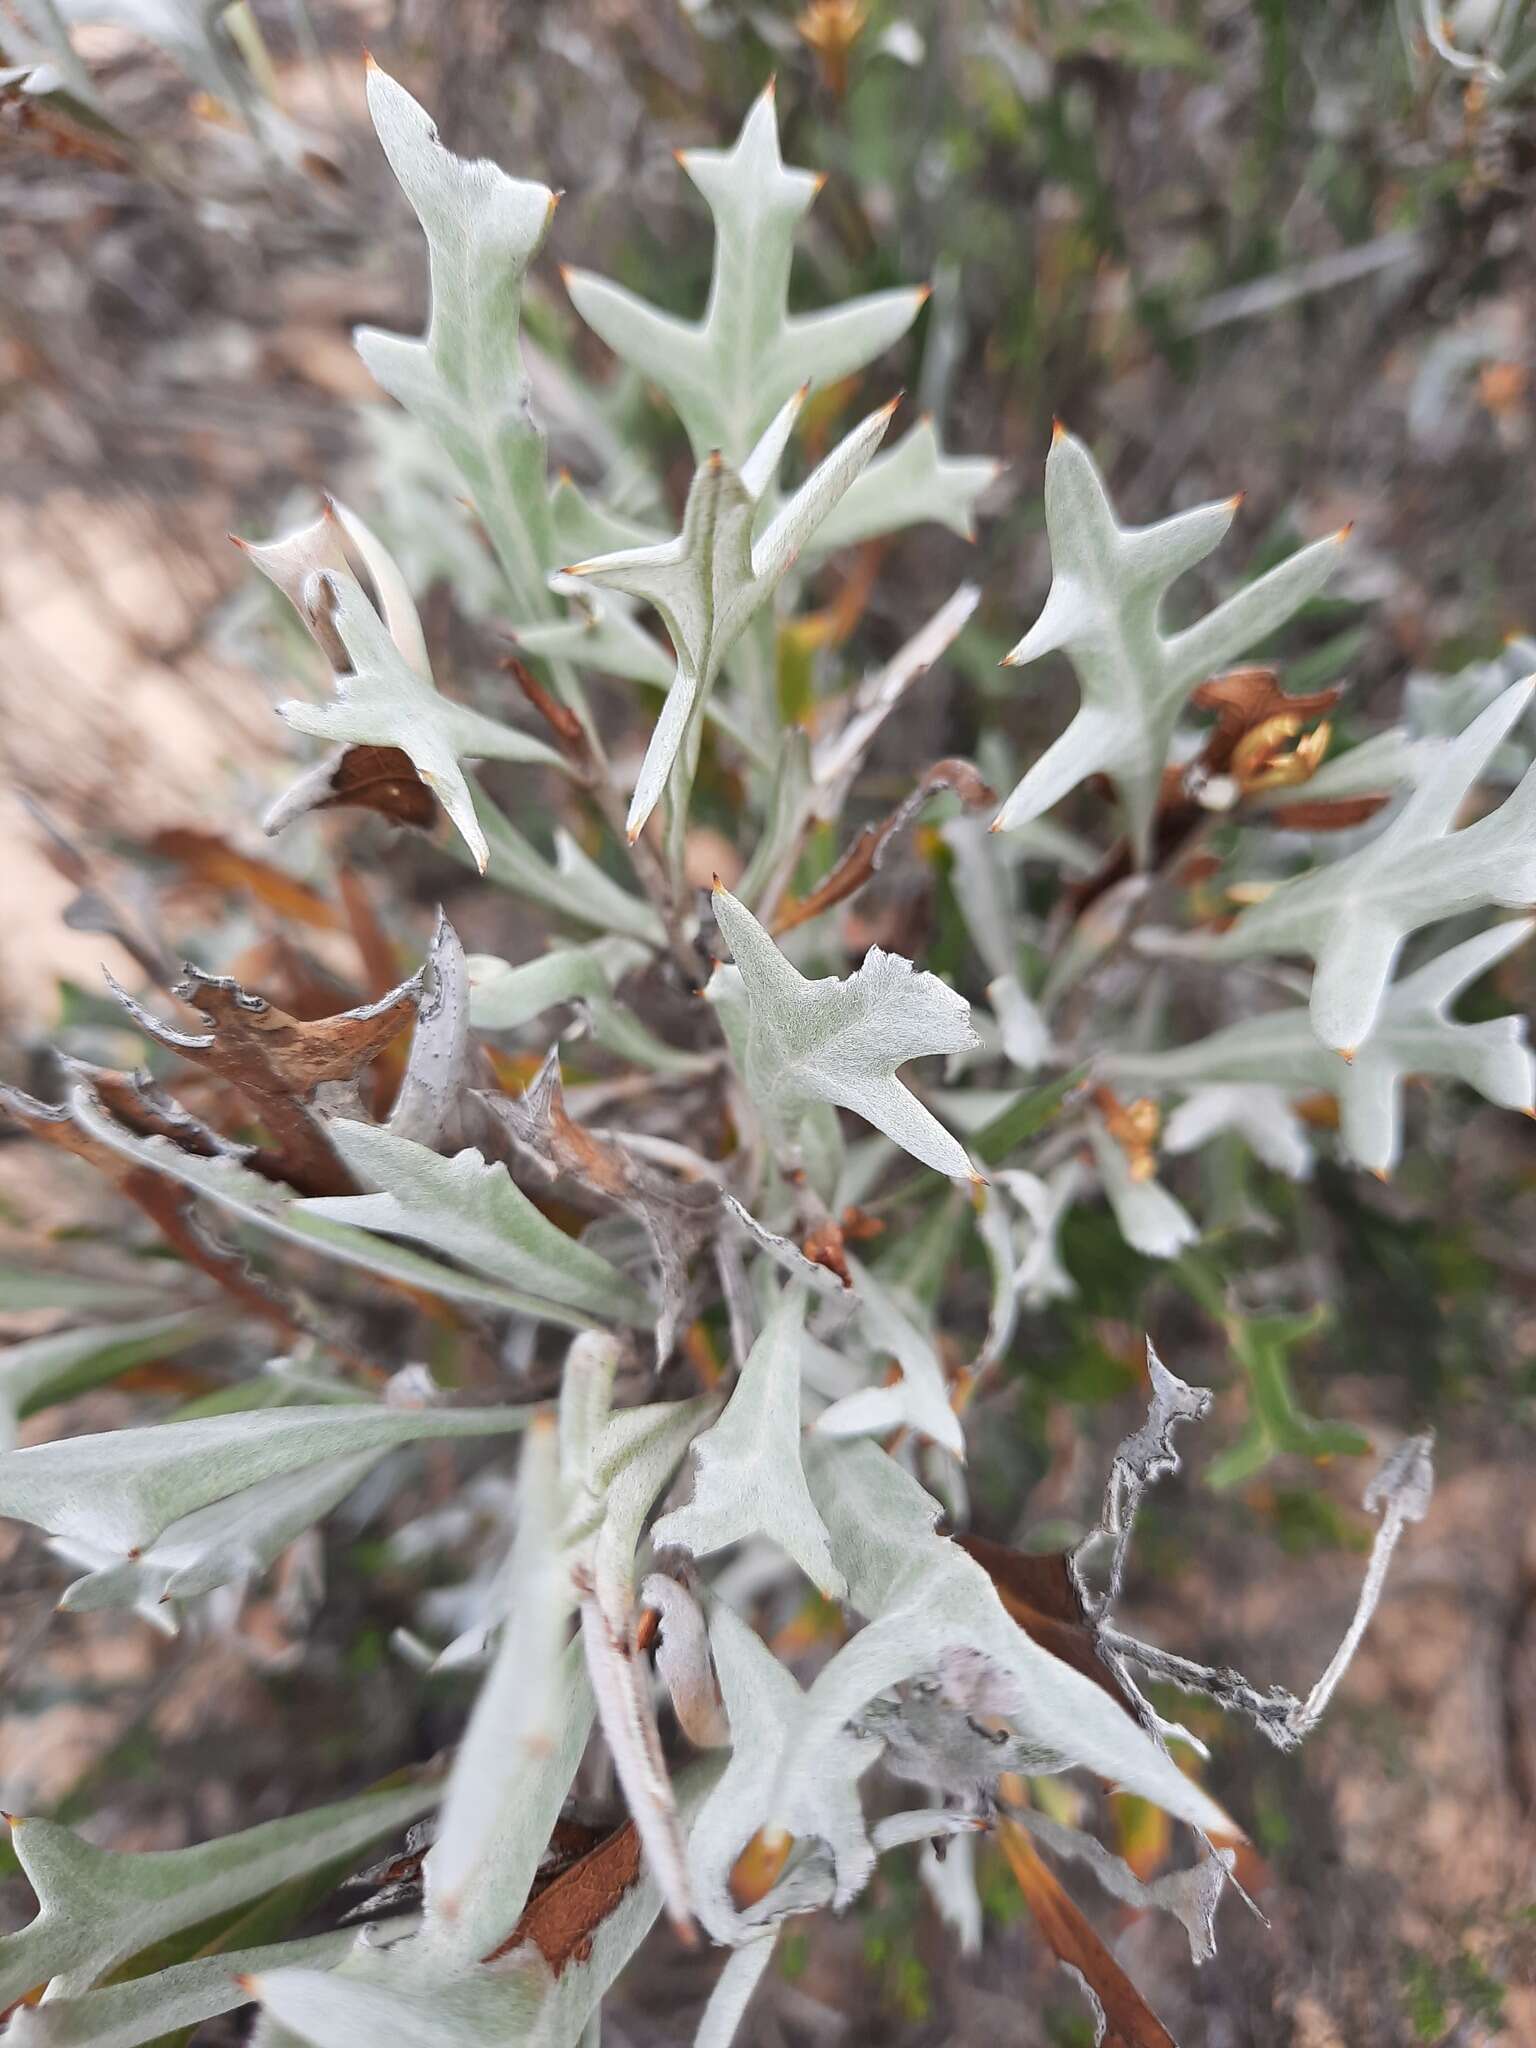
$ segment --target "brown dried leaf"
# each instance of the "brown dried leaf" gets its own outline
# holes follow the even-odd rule
[[[403,750],[390,746],[350,745],[321,761],[297,780],[267,812],[262,828],[272,836],[299,816],[311,811],[349,807],[370,809],[393,823],[431,832],[439,816],[439,803]]]
[[[1297,801],[1270,807],[1266,813],[1266,821],[1277,828],[1304,831],[1323,831],[1346,830],[1368,822],[1388,803],[1390,792],[1376,794]]]
[[[806,1258],[834,1273],[845,1288],[852,1288],[853,1281],[846,1254],[844,1232],[836,1220],[829,1216],[813,1227],[802,1242],[801,1248]]]
[[[1098,1654],[1096,1626],[1089,1616],[1065,1553],[1033,1555],[976,1535],[961,1532],[953,1539],[989,1576],[1006,1611],[1027,1636],[1107,1692],[1133,1718],[1139,1719],[1134,1705],[1109,1666]]]
[[[590,1954],[594,1933],[640,1879],[641,1847],[636,1824],[628,1819],[563,1868],[535,1891],[517,1924],[507,1938],[481,1960],[487,1965],[529,1943],[536,1948],[557,1979],[568,1963],[585,1961]]]
[[[276,1008],[227,977],[209,975],[190,965],[172,993],[202,1013],[211,1028],[203,1033],[180,1032],[144,1008],[108,974],[108,984],[141,1031],[154,1042],[233,1085],[255,1111],[281,1158],[283,1178],[305,1195],[355,1193],[355,1183],[332,1146],[312,1099],[321,1085],[348,1087],[417,1012],[422,976],[413,976],[379,1001],[308,1023]]]
[[[878,824],[865,827],[855,842],[813,892],[801,901],[785,903],[771,927],[775,936],[784,934],[854,894],[877,872],[893,839],[911,823],[928,799],[940,789],[952,790],[969,810],[992,806],[998,798],[972,762],[952,756],[931,765],[902,803]]]
[[[1256,667],[1236,670],[1210,679],[1195,690],[1191,700],[1196,708],[1214,712],[1217,722],[1201,754],[1201,765],[1210,775],[1227,771],[1241,742],[1255,730],[1281,718],[1299,721],[1291,732],[1299,731],[1301,721],[1321,716],[1335,707],[1342,692],[1336,687],[1289,697],[1280,687],[1277,673],[1270,668]]]
[[[1045,1940],[1062,1963],[1080,1973],[1101,2008],[1108,2026],[1104,2038],[1107,2048],[1176,2048],[1176,2044],[1075,1903],[1039,1856],[1027,1832],[1010,1816],[1002,1815],[997,1822],[998,1838],[1011,1870]]]
[[[266,860],[243,853],[220,834],[188,827],[168,827],[154,833],[146,843],[147,852],[177,865],[191,879],[219,890],[245,890],[284,918],[318,929],[335,930],[342,922],[334,906],[305,883]]]

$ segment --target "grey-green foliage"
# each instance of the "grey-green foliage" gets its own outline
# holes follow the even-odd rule
[[[793,445],[806,391],[853,375],[903,336],[924,294],[900,288],[807,314],[787,311],[793,243],[818,181],[783,164],[771,90],[730,147],[683,157],[715,220],[714,268],[703,317],[680,320],[581,270],[566,277],[576,312],[677,411],[694,463],[679,505],[571,364],[546,367],[597,475],[550,484],[519,318],[555,202],[545,184],[453,156],[411,96],[374,67],[367,102],[431,256],[426,335],[358,337],[380,386],[410,414],[375,428],[390,461],[369,522],[345,505],[249,551],[319,648],[322,694],[283,705],[288,724],[342,747],[275,804],[274,832],[331,802],[347,748],[399,748],[449,816],[478,886],[516,898],[517,954],[466,956],[446,919],[431,940],[414,1040],[396,1093],[295,1083],[336,1170],[320,1193],[272,1146],[237,1146],[153,1094],[74,1076],[66,1104],[17,1112],[141,1203],[203,1269],[195,1288],[7,1278],[0,1305],[76,1316],[0,1357],[6,1428],[171,1347],[226,1345],[240,1375],[197,1407],[0,1451],[0,1509],[49,1538],[67,1607],[224,1628],[247,1589],[351,1496],[438,1579],[402,1640],[425,1668],[485,1670],[450,1763],[419,1916],[376,1936],[237,1950],[264,2048],[350,2048],[371,2034],[457,2048],[571,2044],[659,1915],[729,1950],[698,2040],[725,2048],[762,1984],[782,1924],[859,1898],[881,1856],[957,1833],[945,1918],[971,1940],[983,1919],[961,1848],[989,1820],[1000,1774],[1081,1770],[1157,1802],[1198,1837],[1234,1833],[1131,1675],[1204,1686],[1288,1746],[1323,1712],[1378,1598],[1391,1548],[1428,1502],[1428,1445],[1402,1445],[1367,1497],[1383,1514],[1355,1623],[1305,1701],[1122,1636],[1114,1612],[1139,1498],[1179,1466],[1172,1431],[1211,1406],[1149,1353],[1150,1411],[1115,1458],[1101,1516],[1069,1560],[1105,1685],[1022,1628],[982,1565],[938,1526],[966,1521],[968,1466],[1031,1361],[1038,1310],[1073,1293],[1068,1216],[1099,1200],[1137,1252],[1172,1260],[1225,1217],[1182,1161],[1205,1148],[1303,1179],[1320,1147],[1385,1173],[1401,1153],[1404,1079],[1444,1075],[1509,1108],[1532,1108],[1533,1060],[1514,1016],[1461,1023],[1452,1006],[1529,932],[1487,914],[1536,896],[1536,773],[1513,735],[1529,694],[1515,654],[1409,703],[1408,725],[1264,772],[1301,717],[1208,775],[1195,686],[1295,618],[1340,560],[1339,535],[1302,549],[1179,629],[1162,614],[1234,519],[1233,500],[1123,527],[1084,444],[1058,433],[1045,469],[1051,592],[1012,663],[1064,650],[1083,696],[1069,729],[1031,763],[987,720],[974,777],[950,775],[933,837],[958,917],[944,978],[845,923],[827,846],[850,847],[867,765],[982,601],[966,582],[867,674],[826,646],[809,655],[810,728],[782,729],[777,628],[803,604],[807,563],[916,523],[944,572],[996,471],[922,421],[888,451],[881,403],[812,464]],[[130,2048],[235,2003],[213,1956],[110,1983],[144,1949],[422,1812],[436,1795],[411,1787],[162,1857],[112,1856],[43,1818],[22,1820],[16,1849],[40,1896],[36,1921],[0,1944],[0,2003],[51,1986],[13,2028],[18,2045]],[[1295,1407],[1284,1352],[1314,1326],[1282,1311],[1244,1320],[1194,1257],[1180,1264],[1246,1369],[1249,1427],[1204,1467],[1233,1484],[1275,1457],[1356,1456],[1366,1439]],[[557,1822],[576,1787],[616,1786],[608,1817],[633,1822],[640,1874],[609,1893],[572,1884],[584,1922],[554,1964],[525,1920]],[[416,598],[445,569],[472,619],[507,620],[561,706],[537,735],[505,685],[468,675],[439,690]],[[1174,1911],[1206,1954],[1229,1862],[1206,1843],[1151,1883],[1072,1830],[1041,1831],[1047,1849],[1087,1863],[1120,1901]],[[1170,797],[1226,863],[1200,896],[1147,868]],[[736,821],[735,889],[690,886],[706,769]],[[844,1612],[808,1685],[769,1644],[806,1606],[806,1581]],[[464,1443],[484,1469],[448,1500],[418,1501],[410,1447]],[[850,865],[919,873],[903,803]],[[523,1095],[499,1088],[483,1033],[543,1060]],[[1296,796],[1354,801],[1341,838],[1286,813]],[[275,1319],[303,1349],[277,1376],[249,1379]],[[382,1391],[359,1368],[360,1331],[398,1369]],[[511,793],[497,802],[472,777],[475,760],[506,762]],[[1319,1093],[1339,1099],[1338,1141],[1301,1115]],[[1109,1591],[1091,1591],[1086,1564],[1108,1550]],[[577,671],[608,678],[598,719]],[[665,802],[666,859],[645,836]]]

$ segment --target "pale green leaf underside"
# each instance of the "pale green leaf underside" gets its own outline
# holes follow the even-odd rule
[[[696,1468],[692,1499],[657,1522],[652,1537],[658,1546],[677,1545],[699,1558],[751,1537],[763,1537],[779,1546],[829,1599],[840,1598],[847,1588],[832,1561],[821,1519],[812,1505],[801,1462],[800,1346],[803,1337],[804,1297],[799,1287],[786,1287],[751,1351],[722,1417],[692,1445]]]
[[[368,105],[381,145],[426,234],[431,260],[431,311],[427,334],[417,341],[364,328],[355,337],[360,356],[381,386],[431,431],[461,472],[516,597],[532,615],[549,608],[545,580],[554,553],[542,434],[532,414],[519,340],[522,288],[528,266],[542,243],[554,210],[555,195],[540,183],[512,178],[491,162],[462,160],[442,147],[430,117],[395,81],[374,65],[368,75]]]
[[[738,465],[779,409],[803,385],[832,383],[865,365],[904,334],[927,295],[925,289],[885,290],[809,316],[788,314],[787,299],[795,230],[815,197],[821,181],[808,172],[785,169],[780,153],[772,86],[756,100],[732,149],[686,151],[678,161],[709,204],[716,228],[714,265],[706,311],[700,322],[681,321],[588,271],[566,271],[566,286],[579,313],[620,358],[665,392],[682,419],[698,461],[715,451]]]
[[[1317,963],[1309,1002],[1313,1029],[1323,1046],[1352,1055],[1369,1040],[1403,943],[1416,930],[1444,919],[1491,906],[1525,909],[1536,897],[1536,769],[1531,769],[1499,807],[1458,831],[1455,821],[1478,778],[1530,701],[1536,679],[1512,684],[1455,739],[1421,742],[1420,765],[1413,788],[1383,830],[1358,851],[1278,885],[1222,935],[1192,934],[1163,942],[1168,950],[1217,961],[1301,952]]]
[[[1265,1087],[1291,1098],[1326,1090],[1339,1099],[1343,1144],[1359,1163],[1375,1173],[1390,1173],[1400,1159],[1402,1139],[1402,1083],[1412,1074],[1460,1079],[1497,1105],[1527,1112],[1536,1100],[1536,1063],[1527,1044],[1525,1020],[1515,1015],[1462,1025],[1449,1012],[1462,991],[1531,936],[1529,920],[1502,922],[1446,951],[1388,987],[1368,1037],[1347,1064],[1318,1040],[1306,1009],[1298,1007],[1243,1019],[1201,1041],[1159,1051],[1107,1055],[1099,1069],[1113,1085],[1155,1088]]]
[[[171,1851],[116,1853],[96,1848],[69,1828],[44,1819],[24,1819],[13,1829],[12,1845],[38,1900],[38,1914],[25,1928],[0,1940],[0,2009],[47,1980],[58,1979],[60,1997],[83,1992],[116,1965],[162,1938],[254,1899],[306,1871],[357,1852],[429,1810],[438,1797],[436,1785],[417,1783],[273,1821],[190,1848]]]
[[[302,1215],[377,1234],[405,1236],[445,1253],[527,1295],[546,1299],[590,1316],[647,1325],[652,1315],[643,1295],[605,1259],[562,1232],[517,1188],[505,1166],[467,1148],[450,1159],[377,1126],[335,1118],[326,1125],[334,1146],[353,1175],[374,1187],[376,1193],[301,1199],[295,1206]]]
[[[0,1454],[0,1513],[33,1523],[51,1533],[125,1553],[152,1545],[174,1522],[243,1490],[328,1462],[423,1441],[490,1436],[521,1430],[535,1410],[516,1407],[412,1410],[328,1405],[255,1411],[73,1437]]]

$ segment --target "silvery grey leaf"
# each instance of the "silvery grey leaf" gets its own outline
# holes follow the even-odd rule
[[[695,1470],[692,1500],[659,1520],[652,1538],[660,1546],[678,1546],[698,1558],[758,1535],[782,1548],[827,1599],[841,1598],[847,1587],[831,1558],[823,1525],[810,1499],[800,1458],[801,1422],[800,1354],[805,1302],[801,1289],[792,1284],[783,1291],[750,1354],[720,1419],[692,1442]]]
[[[33,1523],[51,1533],[125,1553],[146,1548],[178,1520],[248,1487],[363,1452],[379,1453],[412,1442],[486,1436],[520,1431],[536,1410],[510,1407],[405,1412],[349,1405],[270,1409],[84,1435],[0,1454],[0,1513]]]
[[[975,504],[1000,475],[1004,465],[985,457],[953,457],[943,453],[933,419],[925,414],[897,446],[874,461],[813,538],[812,552],[819,555],[932,520],[966,540],[975,540]]]
[[[566,271],[565,284],[580,315],[623,360],[666,393],[681,417],[699,462],[715,449],[738,465],[778,411],[803,385],[829,383],[863,366],[905,332],[927,295],[926,289],[885,291],[810,315],[790,315],[786,306],[794,232],[821,185],[816,176],[783,167],[772,84],[755,101],[731,150],[690,150],[679,155],[680,166],[703,194],[716,221],[715,258],[707,309],[701,322],[681,321],[588,271]]]
[[[139,1138],[108,1117],[90,1089],[77,1088],[71,1096],[71,1112],[81,1127],[112,1150],[187,1187],[249,1223],[325,1257],[419,1287],[444,1298],[474,1302],[575,1327],[585,1326],[589,1319],[583,1312],[449,1267],[365,1230],[308,1212],[300,1201],[229,1157],[201,1158],[182,1151],[163,1137]]]
[[[138,2048],[247,2003],[250,1995],[237,1980],[244,1974],[280,1967],[326,1968],[343,1957],[358,1937],[353,1930],[343,1929],[275,1944],[208,1955],[70,1997],[16,2010],[6,2033],[7,2048]]]
[[[835,1443],[814,1439],[806,1457],[811,1491],[830,1533],[833,1554],[849,1581],[849,1603],[867,1618],[865,1627],[830,1660],[811,1686],[783,1760],[769,1819],[776,1822],[801,1773],[817,1769],[826,1744],[877,1695],[920,1673],[937,1671],[947,1653],[975,1653],[996,1668],[998,1683],[1010,1688],[1010,1718],[1019,1739],[1067,1764],[1086,1767],[1153,1801],[1196,1828],[1230,1838],[1234,1827],[1211,1797],[1185,1777],[1123,1707],[1087,1678],[1033,1642],[1008,1618],[986,1573],[958,1548],[933,1532],[939,1506],[885,1453],[869,1442]]]
[[[773,1891],[755,1912],[737,1908],[728,1883],[732,1869],[754,1835],[774,1824],[784,1834],[827,1844],[831,1864],[810,1899],[795,1904],[799,1912],[832,1902],[846,1904],[861,1892],[875,1863],[858,1793],[858,1780],[879,1754],[879,1743],[840,1727],[830,1732],[825,1748],[782,1790],[781,1811],[773,1809],[782,1756],[801,1720],[806,1698],[795,1679],[747,1624],[718,1600],[710,1616],[710,1639],[731,1735],[731,1753],[724,1775],[704,1803],[691,1832],[688,1855],[699,1919],[714,1939],[735,1946],[758,1940],[776,1912]]]
[[[1099,1178],[1123,1237],[1132,1248],[1151,1258],[1170,1259],[1199,1238],[1199,1229],[1182,1205],[1154,1178],[1137,1178],[1126,1155],[1097,1115],[1089,1115],[1086,1127]]]
[[[1016,1281],[1019,1298],[1029,1307],[1039,1307],[1052,1300],[1070,1298],[1077,1288],[1062,1262],[1058,1243],[1061,1223],[1088,1186],[1087,1169],[1073,1156],[1042,1177],[1024,1169],[1003,1169],[996,1175],[997,1182],[1021,1210]]]
[[[1226,933],[1164,937],[1162,950],[1219,961],[1300,952],[1316,962],[1310,1005],[1313,1028],[1322,1044],[1351,1058],[1369,1039],[1405,938],[1426,925],[1489,905],[1525,909],[1536,896],[1536,769],[1529,772],[1498,808],[1457,831],[1456,819],[1479,776],[1530,701],[1536,678],[1512,684],[1455,739],[1423,744],[1436,750],[1400,809],[1369,843],[1341,859],[1280,883],[1260,901],[1245,909]]]
[[[714,895],[715,915],[740,972],[747,1008],[743,1079],[778,1143],[793,1149],[806,1113],[818,1102],[840,1106],[864,1117],[924,1164],[953,1177],[974,1177],[971,1162],[961,1146],[897,1079],[897,1069],[914,1056],[959,1051],[974,1042],[967,1003],[935,975],[916,972],[911,962],[873,947],[853,977],[809,980],[798,972],[744,905],[718,885]]]
[[[36,1917],[17,1933],[0,1938],[0,2008],[8,2007],[40,1983],[53,1982],[55,1999],[72,1999],[150,1944],[244,1903],[327,1861],[350,1855],[429,1810],[438,1797],[436,1785],[418,1782],[272,1821],[188,1849],[118,1853],[97,1848],[69,1828],[39,1817],[12,1821],[12,1846],[39,1903]]]
[[[996,825],[1005,830],[1037,818],[1093,773],[1105,773],[1115,782],[1138,863],[1147,864],[1160,781],[1179,717],[1192,688],[1261,640],[1321,589],[1337,567],[1344,533],[1312,544],[1240,590],[1194,624],[1169,635],[1159,621],[1170,586],[1214,549],[1234,520],[1240,499],[1204,505],[1142,528],[1121,526],[1086,447],[1058,425],[1046,466],[1045,503],[1053,566],[1053,583],[1038,621],[1005,659],[1019,667],[1059,649],[1067,653],[1077,674],[1083,703],[1067,731],[1034,763],[1001,808]]]
[[[646,601],[658,611],[676,654],[676,673],[642,764],[625,826],[631,841],[640,834],[679,761],[686,763],[697,718],[730,651],[812,535],[870,459],[889,425],[890,406],[872,413],[841,441],[753,539],[753,529],[803,392],[788,401],[738,473],[715,451],[701,465],[691,486],[679,535],[658,545],[609,553],[570,566],[563,572]]]
[[[1464,1025],[1450,1015],[1453,1004],[1472,983],[1527,940],[1533,927],[1528,919],[1501,922],[1443,952],[1388,987],[1371,1031],[1352,1062],[1344,1063],[1317,1039],[1305,1008],[1284,1009],[1242,1019],[1193,1044],[1141,1053],[1107,1054],[1098,1069],[1110,1083],[1152,1087],[1276,1089],[1293,1099],[1323,1090],[1339,1097],[1342,1142],[1352,1157],[1373,1172],[1389,1175],[1402,1155],[1402,1083],[1413,1073],[1460,1079],[1499,1106],[1529,1112],[1536,1103],[1536,1066],[1526,1039],[1525,1019],[1512,1015]],[[1175,1125],[1178,1113],[1167,1126],[1170,1146]]]
[[[964,1435],[931,1329],[920,1326],[921,1311],[909,1295],[898,1296],[858,1262],[850,1260],[859,1307],[859,1325],[876,1359],[899,1364],[901,1374],[894,1384],[869,1385],[832,1403],[815,1422],[815,1435],[834,1438],[881,1435],[900,1428],[915,1429],[963,1461],[965,1454]]]
[[[290,698],[278,706],[280,715],[295,729],[333,742],[398,748],[408,755],[422,781],[441,802],[483,874],[489,866],[489,849],[460,757],[499,759],[567,769],[565,757],[536,737],[444,697],[399,652],[383,623],[351,576],[325,569],[314,574],[305,588],[304,606],[326,615],[346,654],[346,668],[334,671],[335,699],[325,703]]]
[[[172,1521],[153,1542],[127,1558],[102,1552],[103,1561],[85,1577],[68,1586],[58,1604],[62,1611],[79,1612],[190,1600],[223,1585],[260,1576],[292,1542],[344,1500],[388,1451],[369,1449],[330,1459],[319,1465],[260,1481]]]
[[[369,1194],[308,1199],[296,1205],[301,1214],[345,1227],[405,1236],[442,1251],[528,1295],[547,1299],[588,1316],[616,1319],[644,1327],[652,1314],[642,1294],[602,1257],[557,1229],[517,1186],[506,1167],[469,1148],[449,1159],[376,1126],[336,1118],[328,1126],[333,1142],[353,1173],[378,1191]]]
[[[464,479],[514,593],[530,610],[547,605],[544,577],[554,561],[542,434],[533,416],[519,333],[523,279],[549,228],[557,197],[540,183],[512,178],[488,161],[460,159],[441,145],[434,123],[412,97],[376,65],[369,65],[368,108],[386,156],[425,233],[431,258],[431,312],[426,336],[414,341],[368,328],[355,335],[358,351],[379,384],[435,436]]]
[[[1219,1901],[1236,1859],[1232,1849],[1213,1850],[1196,1863],[1143,1882],[1127,1864],[1087,1833],[1065,1825],[1037,1809],[1016,1808],[1013,1818],[1055,1856],[1085,1863],[1110,1895],[1137,1910],[1168,1910],[1184,1925],[1193,1962],[1200,1965],[1215,1955],[1214,1920]]]

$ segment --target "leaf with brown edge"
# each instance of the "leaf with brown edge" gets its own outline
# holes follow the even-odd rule
[[[1305,720],[1320,717],[1335,707],[1342,693],[1336,686],[1311,693],[1287,695],[1280,686],[1277,671],[1262,666],[1233,670],[1202,683],[1191,696],[1192,706],[1215,713],[1215,725],[1201,753],[1201,766],[1209,773],[1226,772],[1241,742],[1257,729],[1279,718]]]
[[[392,823],[431,832],[437,823],[440,807],[436,796],[421,779],[407,754],[394,746],[354,744],[341,748],[301,776],[268,810],[261,824],[270,837],[307,812],[343,808],[360,808],[373,811]]]
[[[303,1334],[300,1323],[271,1291],[253,1275],[242,1256],[216,1241],[198,1219],[192,1194],[166,1177],[129,1162],[78,1126],[67,1108],[46,1104],[0,1083],[0,1108],[36,1139],[78,1157],[98,1171],[117,1191],[137,1205],[183,1259],[208,1275],[242,1307],[274,1325],[290,1345]]]
[[[1030,1638],[1096,1684],[1136,1719],[1135,1706],[1097,1650],[1096,1628],[1088,1614],[1065,1553],[1029,1554],[972,1533],[957,1533],[953,1541],[987,1573],[1007,1613]]]
[[[481,1960],[487,1965],[527,1944],[535,1947],[556,1979],[568,1964],[588,1960],[596,1930],[641,1878],[641,1844],[634,1820],[625,1821],[542,1884],[537,1883],[533,1896],[509,1936]]]
[[[996,795],[972,762],[953,756],[931,764],[902,803],[877,824],[866,826],[854,843],[823,880],[806,898],[785,904],[771,927],[776,936],[794,929],[856,893],[878,871],[893,840],[912,822],[929,798],[942,789],[954,792],[967,809],[980,809],[996,802]]]
[[[1390,792],[1376,794],[1297,801],[1269,807],[1264,820],[1277,829],[1311,832],[1349,830],[1370,821],[1390,801]]]
[[[416,1014],[421,994],[421,975],[415,975],[377,1002],[312,1021],[304,1022],[240,987],[231,977],[210,975],[189,964],[172,993],[204,1016],[210,1028],[202,1033],[183,1032],[146,1010],[107,973],[107,982],[136,1025],[151,1041],[234,1086],[254,1110],[280,1157],[284,1180],[306,1196],[355,1193],[355,1183],[333,1146],[312,1100],[321,1085],[348,1087]]]
[[[333,930],[342,922],[335,907],[307,884],[268,861],[242,852],[219,833],[188,827],[166,827],[154,833],[146,842],[146,851],[179,867],[190,880],[220,890],[243,890],[286,919],[318,929]]]
[[[1086,1918],[1038,1854],[1027,1832],[1007,1814],[997,1821],[997,1835],[1011,1871],[1044,1939],[1060,1962],[1080,1974],[1103,2013],[1107,2028],[1102,2038],[1107,2048],[1176,2048],[1176,2043]]]

